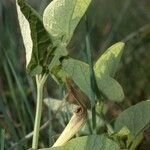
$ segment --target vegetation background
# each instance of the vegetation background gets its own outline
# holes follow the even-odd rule
[[[113,44],[124,39],[127,43],[124,52],[116,78],[119,81],[123,88],[125,93],[125,98],[124,102],[120,104],[108,103],[110,109],[107,113],[108,119],[111,119],[117,116],[122,110],[143,100],[150,98],[150,22],[150,4],[149,0],[93,0],[93,1],[88,10],[87,14],[91,32],[92,53],[93,61],[97,59],[100,54],[107,48]],[[33,131],[33,121],[34,121],[36,93],[35,84],[31,77],[25,72],[25,51],[23,46],[17,19],[16,12],[15,0],[0,0],[0,129],[0,141],[1,145],[0,150],[3,146],[4,141],[6,150],[13,149],[26,149],[27,145],[31,145],[30,135],[27,134]],[[45,104],[42,119],[42,124],[50,118],[53,122],[51,126],[48,126],[41,131],[40,147],[52,145],[53,141],[60,133],[67,122],[69,115],[61,116],[61,118],[55,117],[50,117],[54,115],[50,108],[49,109]],[[69,45],[68,44],[68,49],[71,56],[86,61],[86,55],[84,50],[85,44],[85,30],[84,21],[81,20]],[[49,79],[44,92],[46,97],[52,97],[62,99],[63,97],[63,87],[58,86],[52,79]],[[44,9],[51,0],[30,0],[29,3],[42,15]],[[148,129],[145,133],[145,137],[143,142],[138,149],[142,150],[148,150],[150,146],[150,132]],[[2,139],[5,135],[5,140]]]

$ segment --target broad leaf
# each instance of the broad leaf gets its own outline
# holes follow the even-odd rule
[[[67,59],[62,62],[62,69],[67,73],[70,78],[72,78],[77,85],[89,98],[91,97],[90,93],[91,89],[90,84],[89,65],[81,61],[74,59]],[[124,94],[122,88],[118,82],[106,74],[106,76],[102,76],[101,78],[95,73],[96,74],[96,78],[98,86],[98,87],[108,99],[115,101],[120,101],[124,98]]]
[[[45,27],[49,33],[53,36],[54,40],[58,42],[58,43],[62,42],[66,44],[66,46],[69,42],[73,34],[73,33],[81,18],[83,16],[87,9],[89,5],[91,0],[83,0],[85,1],[79,0],[53,0],[47,7],[44,12],[43,18],[43,22]]]
[[[113,45],[104,52],[104,54],[102,54],[95,64],[94,67],[95,72],[96,76],[100,77],[101,78],[103,76],[109,76],[113,77],[117,69],[120,59],[121,58],[124,46],[124,43],[123,42],[119,42]]]
[[[132,106],[121,113],[118,117],[115,122],[115,126],[114,126],[116,131],[120,130],[122,127],[126,126],[130,131],[133,136],[136,136],[141,132],[148,127],[150,127],[150,100],[146,100],[148,101],[144,101],[137,104],[133,106]]]
[[[70,140],[72,141],[67,142],[64,146],[58,147],[50,148],[40,149],[43,150],[118,150],[120,149],[119,145],[115,142],[111,140],[104,135],[92,135],[88,136],[80,137]]]
[[[49,34],[44,27],[41,19],[39,15],[29,6],[25,0],[18,0],[17,8],[18,18],[22,35],[24,44],[26,51],[26,59],[27,65],[26,63],[27,69],[27,71],[31,73],[32,75],[39,74],[44,70],[42,69],[46,70],[47,68],[47,64],[49,64],[51,60],[50,57],[51,52],[52,54],[52,48],[51,39],[49,35]]]

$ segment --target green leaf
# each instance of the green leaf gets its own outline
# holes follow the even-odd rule
[[[124,97],[124,93],[122,88],[120,84],[114,79],[108,76],[105,76],[100,78],[96,76],[97,83],[98,87],[108,99],[113,101],[120,102],[122,101]]]
[[[51,39],[49,34],[46,30],[43,25],[42,20],[38,14],[29,6],[25,0],[18,0],[17,7],[18,18],[22,35],[24,44],[26,51],[26,61],[27,71],[33,75],[38,74],[40,74],[44,69],[44,72],[47,68],[47,65],[50,63],[51,59],[49,56],[51,55],[53,49]]]
[[[73,79],[75,83],[89,98],[91,97],[90,94],[91,89],[90,84],[90,76],[89,65],[81,61],[75,59],[69,58],[71,59],[67,59],[62,62],[62,69],[67,73],[69,77]],[[103,76],[100,78],[96,73],[96,78],[98,86],[99,89],[105,94],[108,99],[115,101],[122,101],[123,97],[124,99],[124,94],[122,88],[118,82],[112,78],[106,75],[107,76]]]
[[[67,73],[70,78],[72,78],[75,83],[90,99],[91,95],[90,97],[90,91],[91,89],[90,84],[89,65],[81,61],[71,58],[67,59],[62,62],[62,69]]]
[[[81,18],[83,16],[87,9],[91,1],[92,0],[83,0],[85,1],[79,0],[53,0],[47,7],[44,12],[43,18],[43,22],[45,27],[49,33],[53,36],[54,40],[58,42],[58,43],[62,42],[66,44],[68,44],[73,34],[73,33]]]
[[[136,136],[141,132],[148,127],[150,127],[150,100],[146,100],[148,101],[144,101],[137,104],[133,106],[132,106],[121,113],[118,117],[115,122],[115,127],[114,125],[115,131],[121,130],[120,129],[125,126],[130,130],[130,131],[133,136]]]
[[[108,98],[109,99],[113,101],[118,101],[118,102],[122,101],[124,97],[124,93],[122,88],[118,82],[111,77],[114,77],[116,71],[122,54],[124,46],[124,44],[123,42],[119,42],[113,45],[104,52],[104,54],[102,54],[95,64],[94,67],[95,74],[97,78],[97,81],[98,87]]]
[[[113,134],[118,137],[122,138],[129,135],[130,133],[129,129],[126,127],[121,128],[117,133]]]
[[[120,149],[117,143],[111,140],[104,135],[89,135],[91,136],[86,136],[80,137],[73,139],[68,142],[63,146],[59,147],[50,148],[40,149],[43,150],[118,150]]]
[[[94,67],[95,72],[96,76],[100,77],[101,78],[103,76],[109,76],[114,77],[116,71],[121,57],[122,55],[123,49],[125,44],[123,42],[119,42],[113,45],[104,52],[104,54],[102,54],[95,64]]]

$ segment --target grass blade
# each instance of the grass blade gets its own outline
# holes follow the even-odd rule
[[[4,150],[4,146],[5,142],[4,144],[5,140],[5,130],[4,129],[0,129],[0,150]]]

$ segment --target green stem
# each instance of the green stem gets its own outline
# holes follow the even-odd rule
[[[41,76],[43,75],[38,75],[36,76],[37,90],[37,100],[36,109],[36,113],[34,127],[33,136],[32,145],[32,149],[35,150],[38,148],[39,132],[41,119],[42,109],[43,92],[43,90],[44,84],[47,78],[47,77],[46,73],[45,75]]]
[[[100,118],[105,124],[107,128],[109,134],[113,134],[114,132],[114,131],[110,123],[106,120],[104,114],[103,116],[103,112],[104,102],[102,100],[100,101],[99,102],[101,106],[100,105],[101,109],[99,113],[100,113],[100,117],[99,115]]]
[[[92,127],[93,131],[92,132],[93,134],[97,134],[96,127],[96,108],[95,105],[92,109]]]
[[[110,122],[109,124],[106,120],[105,123],[108,130],[108,131],[109,134],[113,134],[114,132],[114,131],[111,125],[110,126]]]
[[[90,78],[91,90],[91,104],[92,120],[92,130],[93,134],[97,134],[96,129],[96,106],[95,108],[96,102],[96,92],[95,94],[96,90],[96,83],[95,76],[93,68],[93,64],[91,52],[90,36],[88,25],[87,19],[85,15],[86,27],[86,32],[87,30],[86,39],[86,45],[87,57],[89,65]]]

